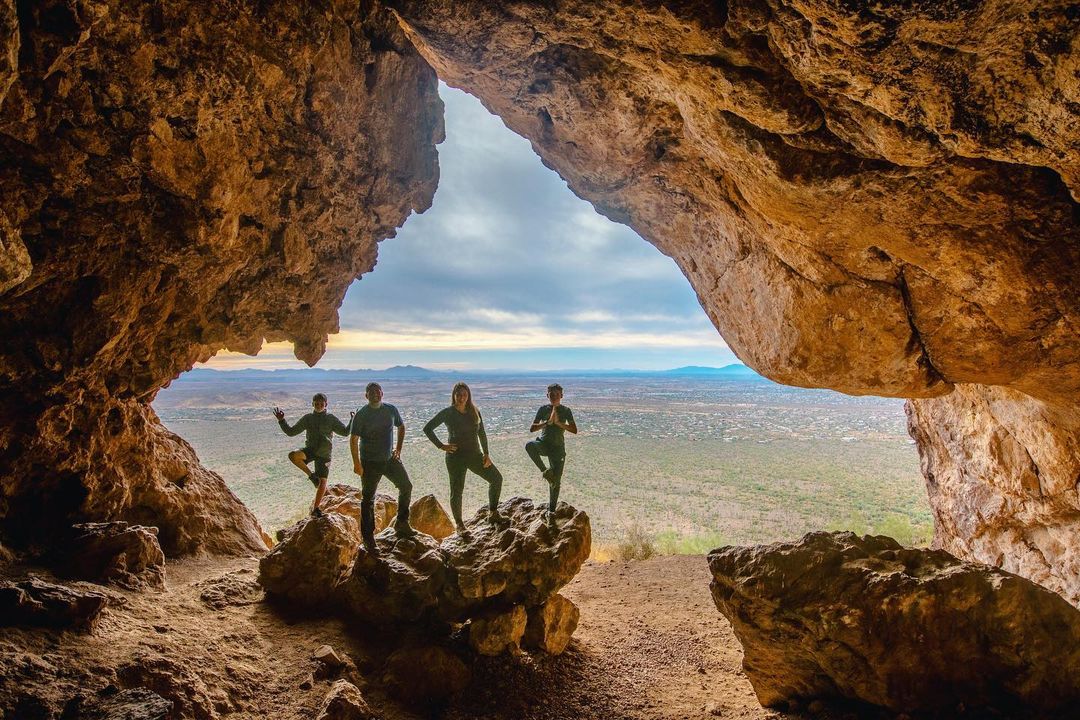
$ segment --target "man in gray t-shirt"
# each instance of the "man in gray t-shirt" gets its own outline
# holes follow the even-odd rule
[[[394,528],[396,535],[404,538],[416,536],[409,523],[409,506],[411,498],[412,485],[400,458],[406,428],[396,407],[382,402],[383,392],[380,384],[372,382],[367,385],[365,393],[368,403],[356,411],[351,425],[350,448],[354,465],[354,473],[360,477],[362,488],[361,511],[361,533],[365,547],[373,554],[377,553],[374,538],[374,498],[379,480],[384,476],[398,488],[398,513]],[[397,427],[396,444],[393,436]]]
[[[525,448],[529,456],[541,471],[543,477],[549,484],[548,522],[553,522],[558,500],[565,460],[565,432],[578,433],[572,411],[562,404],[563,392],[561,385],[555,383],[547,387],[548,404],[538,409],[529,432],[541,431],[540,437],[527,443]],[[542,459],[546,455],[551,466],[546,468]]]

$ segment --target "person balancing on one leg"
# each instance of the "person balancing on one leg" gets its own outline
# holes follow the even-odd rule
[[[527,443],[525,449],[529,456],[541,471],[543,477],[549,484],[548,522],[553,523],[566,456],[564,436],[566,431],[576,434],[578,430],[571,410],[562,404],[563,388],[558,383],[548,385],[547,392],[549,404],[539,407],[529,432],[541,431],[541,436]],[[547,456],[550,466],[546,468],[541,456]]]
[[[374,499],[379,481],[384,475],[398,488],[398,512],[394,530],[399,538],[413,537],[417,532],[408,524],[412,485],[400,459],[405,432],[405,427],[398,411],[393,405],[382,402],[383,392],[380,384],[372,382],[367,385],[365,393],[368,403],[356,411],[352,423],[350,446],[354,467],[354,473],[360,477],[362,486],[361,517],[361,534],[365,547],[373,554],[377,553],[374,538]],[[396,442],[393,446],[393,427],[397,428]]]
[[[312,397],[313,412],[306,414],[293,426],[288,425],[281,407],[274,407],[273,412],[282,430],[291,437],[306,431],[305,446],[301,449],[289,453],[288,458],[293,464],[303,471],[317,489],[311,512],[312,516],[321,517],[320,505],[325,492],[331,458],[333,433],[343,436],[350,434],[348,428],[335,416],[327,412],[327,398],[323,393],[317,393]],[[308,467],[309,462],[314,463],[314,470]]]

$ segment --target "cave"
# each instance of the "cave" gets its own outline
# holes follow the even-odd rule
[[[832,0],[501,2],[417,0],[227,3],[3,0],[0,4],[0,338],[0,544],[17,552],[44,553],[70,536],[75,523],[119,520],[156,527],[166,557],[264,553],[270,539],[217,475],[200,466],[187,442],[162,427],[149,403],[173,378],[223,349],[256,353],[264,341],[291,341],[298,358],[313,365],[322,354],[348,284],[374,266],[377,244],[430,204],[438,181],[437,144],[444,135],[437,80],[475,95],[601,214],[630,227],[678,263],[718,331],[747,366],[780,383],[905,398],[935,520],[934,547],[1020,575],[1080,604],[1080,320],[1080,149],[1079,9],[1066,2],[865,4]]]

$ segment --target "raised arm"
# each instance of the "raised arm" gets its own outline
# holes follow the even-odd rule
[[[291,437],[298,435],[306,429],[306,421],[307,415],[300,418],[294,426],[289,426],[283,415],[278,418],[279,425],[285,434]]]

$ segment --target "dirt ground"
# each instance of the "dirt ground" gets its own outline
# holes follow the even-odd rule
[[[371,706],[386,720],[421,718],[559,719],[582,718],[642,720],[793,717],[760,708],[741,668],[741,650],[728,625],[710,600],[708,567],[703,556],[669,556],[628,563],[589,561],[563,593],[581,608],[580,624],[568,651],[557,657],[523,655],[468,659],[474,676],[471,687],[445,707],[419,714],[405,709],[382,693],[379,680],[389,645],[369,633],[359,621],[289,616],[265,601],[256,583],[257,558],[170,562],[165,591],[133,592],[109,589],[114,598],[92,633],[13,629],[0,630],[0,705],[6,718],[48,717],[79,692],[90,697],[105,687],[147,687],[177,702],[176,717],[313,719],[333,680],[309,678],[317,666],[310,655],[324,643],[350,656],[358,668],[353,675]]]

